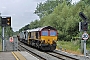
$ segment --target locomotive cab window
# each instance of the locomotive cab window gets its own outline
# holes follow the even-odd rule
[[[36,32],[36,38],[37,40],[39,35],[38,32]]]
[[[42,34],[40,35],[44,36],[48,36],[48,31],[42,31]]]
[[[31,38],[31,32],[29,32],[29,38]]]
[[[50,31],[50,36],[56,36],[56,31]]]

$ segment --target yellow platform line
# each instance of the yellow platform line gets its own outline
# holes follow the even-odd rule
[[[16,60],[27,60],[21,53],[17,52],[13,52],[14,54],[14,58],[15,56]]]
[[[12,53],[16,60],[20,60],[18,58],[14,52],[12,52]]]

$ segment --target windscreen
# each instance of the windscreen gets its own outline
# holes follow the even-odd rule
[[[48,36],[48,31],[42,31],[42,36]]]

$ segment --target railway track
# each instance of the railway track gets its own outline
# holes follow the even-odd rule
[[[44,58],[34,53],[30,50],[25,47],[24,45],[20,44],[19,44],[18,48],[19,47],[18,51],[26,51],[36,57],[40,60],[46,60]]]
[[[77,58],[75,58],[68,56],[61,54],[54,52],[47,52],[47,54],[51,55],[60,59],[65,60],[80,60]]]
[[[64,59],[68,60],[66,59],[75,60],[79,60],[79,57],[76,55],[72,55],[68,53],[68,54],[64,52],[64,53],[60,51],[56,50],[52,51],[56,54],[60,54],[59,55],[64,57],[62,58],[67,57]]]
[[[62,60],[62,59],[55,57],[46,53],[33,48],[29,48],[31,47],[25,45],[21,43],[20,45],[19,43],[19,47],[22,47],[21,51],[23,49],[24,50],[36,57],[40,60]],[[20,52],[20,49],[19,50]]]
[[[33,48],[31,48],[29,46],[26,46],[25,44],[21,43],[19,44],[19,48],[20,48],[19,51],[21,51],[23,50],[28,52],[38,58],[38,59],[40,59],[40,60],[79,60],[77,57],[67,56],[67,55],[60,53],[58,51],[55,50],[55,51],[52,52],[43,52]],[[21,49],[21,50],[20,50]]]

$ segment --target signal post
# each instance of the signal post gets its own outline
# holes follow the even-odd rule
[[[3,16],[1,16],[1,24],[0,24],[2,28],[2,51],[5,51],[5,43],[4,32],[4,28],[8,26],[11,26],[11,17]]]
[[[90,36],[86,33],[88,32],[84,32],[82,35],[82,39],[84,40],[84,54],[86,57],[86,41],[89,37]]]
[[[81,36],[82,40],[81,40],[81,48],[82,50],[81,51],[83,51],[84,50],[84,54],[86,56],[86,41],[89,38],[89,35],[87,34],[87,31],[88,31],[88,22],[87,22],[87,17],[84,15],[84,13],[82,12],[79,13],[79,16],[83,19],[83,22],[79,22],[79,30],[80,32],[83,32],[82,37]],[[84,47],[82,48],[82,46]],[[83,40],[84,40],[84,41]],[[83,49],[84,48],[84,49]]]

